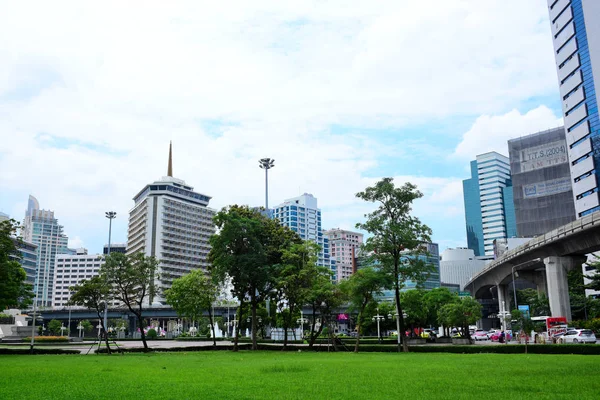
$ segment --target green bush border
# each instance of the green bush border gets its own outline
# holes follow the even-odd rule
[[[63,349],[54,349],[34,348],[33,355],[50,355],[81,354],[79,350]],[[19,349],[9,348],[0,348],[0,355],[30,355],[30,349],[28,348]]]

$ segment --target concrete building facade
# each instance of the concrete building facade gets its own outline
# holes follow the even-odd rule
[[[86,251],[78,251],[79,254],[72,255],[68,254],[63,254],[57,255],[53,284],[53,308],[65,307],[70,299],[71,293],[69,287],[82,283],[83,281],[99,275],[100,268],[104,263],[104,258],[101,254],[88,255]]]
[[[68,252],[68,238],[63,232],[63,226],[59,225],[58,221],[54,216],[54,212],[47,210],[40,210],[38,200],[34,196],[29,196],[28,207],[22,228],[22,235],[24,240],[37,246],[37,262],[35,276],[33,286],[35,298],[39,306],[46,307],[52,306],[52,302],[53,296],[52,289],[56,259],[57,254],[63,254]]]
[[[148,256],[154,256],[160,261],[156,286],[159,290],[158,298],[153,301],[162,302],[161,293],[170,288],[174,280],[196,269],[204,269],[208,268],[209,238],[216,232],[212,219],[216,212],[208,206],[211,197],[197,192],[183,181],[172,176],[172,161],[170,148],[169,157],[168,176],[145,186],[134,198],[135,205],[130,212],[128,233],[127,254],[142,252]]]
[[[363,242],[363,234],[338,228],[325,231],[324,233],[325,237],[329,242],[331,253],[331,258],[336,261],[337,277],[337,281],[339,282],[351,276],[356,270],[356,260],[357,254]]]
[[[516,237],[516,226],[513,199],[512,183],[510,173],[509,158],[495,152],[478,155],[471,163],[471,178],[463,181],[463,190],[465,209],[465,217],[468,247],[473,250],[476,256],[493,255],[493,240],[500,238]]]
[[[458,248],[454,249],[451,248],[444,250],[440,258],[440,277],[442,282],[452,284],[458,284],[461,290],[465,290],[465,285],[470,279],[472,277],[483,269],[486,263],[485,259],[475,256],[473,249],[465,248]]]
[[[125,243],[118,243],[112,244],[111,242],[110,248],[110,252],[113,253],[119,253],[126,254],[127,252],[127,244]],[[108,244],[105,244],[103,248],[103,254],[107,255],[108,253]]]
[[[598,175],[600,171],[600,124],[596,91],[600,84],[600,3],[596,0],[548,0],[548,4],[555,58],[566,133],[566,140],[575,210],[577,219],[600,209],[600,200],[598,190]],[[544,151],[551,152],[550,146]]]
[[[513,189],[517,236],[530,238],[541,235],[576,219],[571,180],[565,132],[564,127],[559,127],[508,141],[512,184]]]

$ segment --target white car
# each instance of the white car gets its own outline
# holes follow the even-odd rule
[[[586,329],[570,329],[563,335],[559,337],[559,343],[596,343],[596,337],[592,330]]]
[[[482,340],[487,340],[489,339],[487,331],[481,329],[477,329],[472,335],[472,337],[475,341]]]
[[[495,333],[499,333],[498,334],[502,331],[496,329],[492,329],[487,332],[488,339],[490,339]]]

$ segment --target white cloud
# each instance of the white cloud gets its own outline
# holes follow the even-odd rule
[[[557,117],[550,109],[545,106],[540,106],[523,114],[516,110],[514,110],[502,115],[482,115],[475,121],[470,130],[465,133],[461,141],[455,150],[454,156],[466,159],[474,159],[476,155],[482,154],[491,151],[495,151],[508,156],[508,149],[507,140],[531,134],[548,129],[554,128],[562,125],[562,117]]]
[[[76,237],[69,237],[69,241],[68,244],[69,248],[75,249],[84,247],[84,241],[78,236],[74,236]]]
[[[114,241],[124,241],[126,217],[136,191],[165,173],[167,141],[174,140],[175,175],[214,198],[211,203],[216,208],[232,203],[263,204],[264,182],[256,159],[269,156],[278,160],[270,175],[271,205],[305,191],[313,193],[330,216],[323,216],[329,226],[352,225],[363,215],[354,194],[376,179],[365,178],[383,153],[391,153],[374,138],[360,132],[360,127],[400,129],[410,124],[457,115],[498,114],[534,96],[553,95],[557,90],[545,0],[482,1],[478,0],[371,1],[289,2],[259,0],[214,2],[103,2],[38,3],[32,13],[30,5],[12,1],[0,16],[0,46],[0,140],[7,145],[0,149],[0,186],[19,211],[28,192],[37,196],[43,208],[54,209],[68,234],[88,240],[93,232],[106,232],[105,210],[119,212],[113,228]],[[457,179],[417,177],[426,195],[414,209],[439,218],[460,214]],[[359,133],[351,135],[330,134],[331,125],[354,126]]]

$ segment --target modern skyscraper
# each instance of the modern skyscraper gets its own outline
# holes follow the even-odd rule
[[[29,195],[28,207],[22,228],[22,235],[24,240],[37,246],[37,263],[34,284],[34,292],[38,305],[43,306],[52,306],[52,289],[56,258],[57,254],[68,253],[68,238],[63,232],[63,226],[59,225],[53,211],[39,209],[39,203],[35,197]]]
[[[600,86],[600,2],[596,0],[548,0],[549,11],[561,100],[565,124],[566,138],[576,216],[578,218],[600,209],[600,201],[598,191],[598,178],[600,163],[600,123],[595,88]],[[553,149],[548,147],[540,151],[539,156],[545,158],[553,155]]]
[[[182,180],[174,178],[172,174],[172,148],[170,145],[169,152],[168,175],[157,181],[147,185],[134,197],[135,205],[130,212],[127,249],[127,254],[142,252],[149,256],[154,256],[160,261],[156,286],[159,290],[157,301],[162,301],[162,291],[171,287],[173,280],[182,276],[196,269],[206,269],[208,265],[207,257],[210,250],[209,239],[215,232],[215,227],[212,221],[216,211],[208,207],[211,197],[196,192]]]
[[[510,174],[509,158],[495,152],[490,152],[476,156],[476,160],[471,162],[471,178],[463,181],[463,188],[468,248],[473,249],[476,256],[493,255],[493,239],[513,237],[517,235],[513,201],[512,184]]]
[[[317,206],[317,200],[312,194],[304,193],[303,195],[286,200],[281,204],[273,208],[273,216],[280,221],[281,225],[286,226],[298,233],[303,240],[310,240],[316,243],[321,247],[321,251],[318,257],[318,265],[330,268],[335,275],[335,280],[337,280],[337,273],[336,262],[330,258],[330,250],[329,239],[324,236],[321,225],[321,211]]]
[[[564,127],[559,127],[508,141],[510,160],[511,176],[513,187],[517,234],[520,237],[530,238],[547,233],[576,219]]]
[[[417,256],[417,259],[423,261],[432,268],[422,286],[423,289],[428,290],[440,287],[441,283],[440,276],[440,264],[439,245],[436,243],[427,243],[426,248],[427,254]],[[417,289],[417,283],[409,280],[405,285],[404,290]],[[414,257],[412,256],[407,256],[407,258]]]
[[[338,282],[349,277],[355,272],[356,264],[356,259],[357,253],[363,242],[363,234],[356,232],[336,228],[324,232],[324,236],[328,239],[331,252],[331,259],[336,260],[337,280]]]

